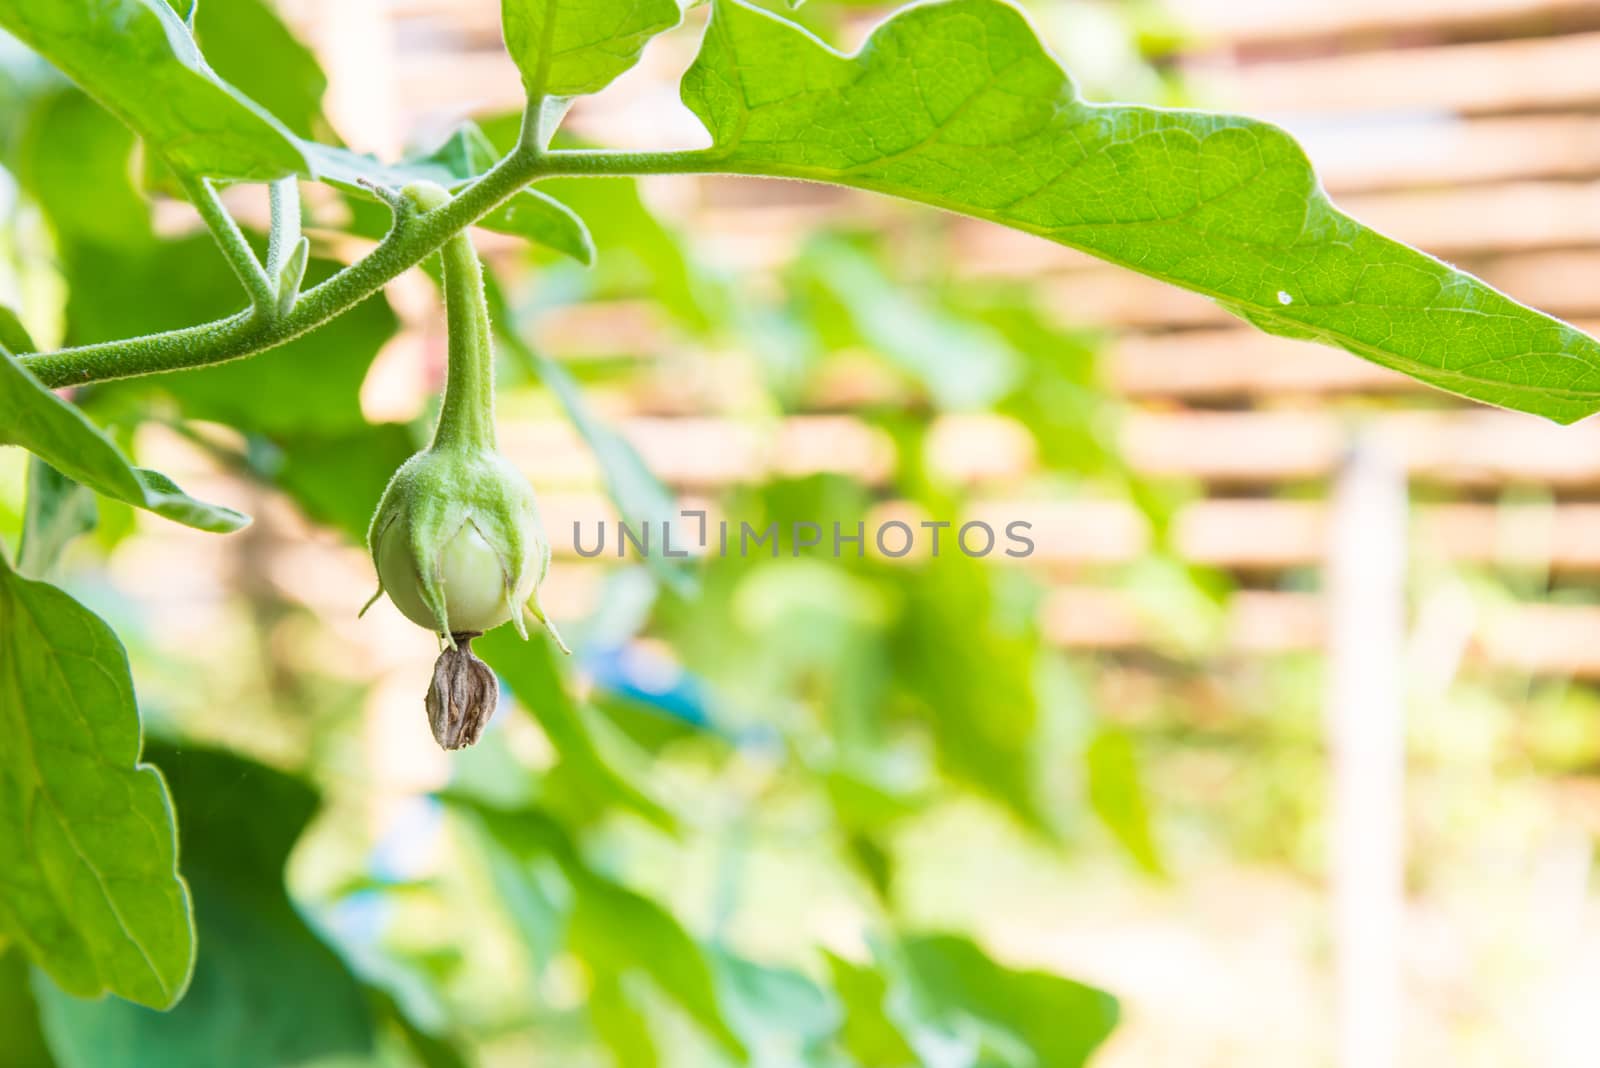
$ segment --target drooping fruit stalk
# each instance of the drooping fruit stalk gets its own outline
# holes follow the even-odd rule
[[[567,649],[539,606],[538,589],[548,570],[550,553],[531,484],[496,448],[492,338],[479,259],[465,230],[451,237],[442,249],[448,332],[448,370],[440,412],[431,444],[397,469],[377,506],[368,534],[368,544],[381,584],[372,601],[386,593],[404,616],[439,635],[446,647],[437,664],[427,705],[436,740],[447,749],[473,744],[494,710],[496,693],[492,671],[470,652],[470,638],[509,621],[525,639],[527,616],[543,624],[563,650]],[[401,192],[404,203],[420,212],[448,203],[449,193],[437,185],[419,181]]]

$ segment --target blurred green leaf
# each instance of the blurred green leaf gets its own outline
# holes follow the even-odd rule
[[[832,980],[846,1011],[838,1042],[861,1064],[879,1068],[914,1068],[935,1064],[961,1068],[1081,1068],[1115,1028],[1119,1010],[1115,999],[1101,991],[1047,972],[1014,970],[997,963],[968,939],[951,935],[918,935],[879,945],[877,967],[858,964],[829,953],[827,959]]]
[[[1009,969],[995,962],[970,940],[950,934],[907,938],[890,951],[894,968],[904,969],[900,980],[909,984],[910,996],[899,1004],[900,1027],[913,1035],[933,1030],[967,1043],[973,1059],[962,1062],[976,1068],[1081,1068],[1111,1033],[1119,1020],[1117,999],[1092,987],[1045,972]]]
[[[466,121],[457,126],[441,144],[430,152],[410,157],[410,165],[420,171],[437,167],[441,173],[441,184],[482,174],[494,166],[502,154],[476,122]]]
[[[567,206],[540,190],[523,189],[479,220],[475,225],[495,232],[524,238],[566,255],[586,266],[593,264],[596,254],[593,240],[584,221]],[[459,189],[462,182],[453,187]]]
[[[840,1064],[828,1050],[845,1017],[838,1000],[797,971],[766,966],[720,951],[711,952],[719,992],[734,1030],[743,1038],[750,1052],[748,1063],[753,1068],[817,1068]]]
[[[0,444],[19,445],[43,459],[66,476],[102,494],[151,511],[178,522],[212,532],[230,532],[248,524],[248,517],[226,508],[201,502],[184,494],[170,480],[156,472],[132,467],[110,439],[75,407],[46,389],[11,356],[0,353]]]
[[[646,293],[684,327],[703,333],[717,327],[719,317],[738,313],[723,285],[694,260],[688,240],[655,214],[642,199],[637,178],[586,177],[541,179],[538,187],[568,205],[585,220],[598,248],[606,250],[596,273],[585,277],[587,285],[598,286],[608,279],[619,281],[628,293]],[[520,132],[520,111],[481,118],[481,130],[501,155],[515,148]],[[556,141],[560,147],[588,147],[563,136]]]
[[[671,914],[651,899],[591,871],[575,874],[576,869],[567,870],[575,885],[575,904],[568,934],[574,952],[596,971],[618,975],[637,973],[649,976],[662,994],[675,1003],[730,1054],[742,1056],[743,1046],[724,1015],[710,965],[699,946]]]
[[[399,1032],[406,1047],[422,1068],[470,1068],[470,1063],[455,1044],[425,1031],[410,1019],[393,997],[385,993],[368,989],[368,996],[377,1006],[378,1014]]]
[[[15,312],[8,307],[0,305],[0,352],[14,355],[36,351],[35,344]]]
[[[911,588],[895,634],[895,654],[903,683],[925,712],[937,744],[940,762],[949,772],[1009,807],[1023,823],[1048,830],[1051,821],[1041,809],[1035,782],[1041,747],[1040,714],[1032,680],[1040,643],[1033,624],[1017,625],[1003,618],[985,567],[944,547],[940,558],[927,563]]]
[[[79,535],[93,529],[98,517],[94,493],[68,478],[36,456],[29,456],[24,521],[16,555],[18,570],[29,577],[45,578],[54,567],[66,545]],[[0,356],[34,351],[34,343],[16,315],[8,308],[0,306]]]
[[[31,578],[46,578],[53,569],[67,545],[76,537],[93,529],[98,516],[94,493],[67,478],[36,456],[29,457],[27,493],[22,534],[17,553],[17,569]]]
[[[375,201],[374,193],[360,183],[364,181],[395,190],[417,180],[431,181],[454,190],[490,168],[499,157],[475,125],[467,122],[432,152],[388,165],[368,155],[324,145],[305,145],[315,177],[357,197]],[[567,255],[586,265],[594,261],[594,243],[582,219],[568,207],[538,189],[525,188],[474,224],[485,229],[531,240]]]
[[[321,118],[321,102],[328,83],[313,53],[290,32],[271,5],[263,0],[205,0],[199,2],[194,23],[194,33],[212,69],[300,137],[312,137]]]
[[[1122,404],[1103,382],[1100,358],[1105,346],[1102,337],[1087,331],[1065,329],[1051,322],[1036,302],[1030,285],[988,289],[952,282],[943,297],[954,301],[960,314],[976,319],[999,332],[1024,360],[1020,383],[994,407],[1026,428],[1037,444],[1040,463],[1050,469],[1082,474],[1107,481],[1134,481],[1122,454],[1117,419]]]
[[[789,22],[738,0],[713,0],[713,15],[699,55],[681,83],[683,99],[712,133],[711,161],[727,171],[832,182],[900,196],[1030,232],[1204,294],[1266,332],[1332,344],[1457,394],[1570,422],[1600,410],[1600,341],[1514,302],[1477,279],[1371,231],[1333,208],[1299,147],[1283,130],[1255,120],[1187,111],[1086,103],[1017,9],[999,0],[967,0],[910,6],[881,25],[854,56],[840,55]]]
[[[190,173],[225,179],[268,180],[305,170],[305,161],[291,134],[276,119],[219,78],[205,63],[184,20],[162,0],[0,0],[0,25],[43,55],[144,138],[154,151],[173,166]]]
[[[636,63],[650,38],[678,23],[680,16],[677,0],[502,0],[502,31],[507,50],[521,71],[523,83],[530,100],[576,96],[597,92]]]
[[[223,269],[210,237],[202,234],[161,242],[149,225],[149,210],[127,176],[133,138],[77,93],[66,93],[43,102],[32,119],[21,153],[24,184],[39,201],[57,234],[63,269],[70,286],[68,330],[73,343],[104,341],[184,326],[239,310],[237,282]],[[398,325],[385,300],[366,301],[320,329],[260,357],[191,371],[110,383],[95,387],[98,398],[144,396],[158,390],[177,399],[185,416],[231,423],[244,431],[332,436],[366,425],[359,408],[359,390],[373,358]],[[311,284],[329,277],[340,265],[319,259],[307,269]],[[83,175],[100,176],[91,200],[63,194],[63,188],[88,194],[92,179]],[[129,280],[160,278],[160,286],[140,286]]]
[[[895,780],[904,778],[899,769],[893,769],[892,754],[881,740],[874,744],[844,742],[852,748],[843,758],[846,767],[832,770],[824,778],[823,783],[850,858],[881,901],[891,901],[894,876],[894,857],[886,841],[897,822],[917,811],[921,798],[914,793],[914,784]]]
[[[461,813],[470,817],[482,831],[504,897],[515,899],[524,893],[517,884],[533,883],[541,863],[554,862],[570,890],[565,932],[566,946],[593,971],[597,982],[624,981],[628,975],[649,978],[661,994],[675,1004],[729,1055],[744,1057],[744,1045],[730,1027],[718,995],[712,966],[703,950],[670,913],[655,902],[591,868],[560,823],[538,809],[500,809],[454,795],[446,795]],[[548,931],[522,928],[532,950],[539,953]]]
[[[0,150],[11,149],[31,106],[41,97],[70,86],[70,82],[47,61],[9,34],[0,35]]]
[[[33,101],[17,141],[14,168],[26,191],[40,206],[61,244],[111,246],[142,243],[154,239],[149,220],[150,207],[133,183],[132,158],[136,140],[134,134],[84,94],[67,86]],[[118,279],[124,288],[132,288],[126,279]],[[88,302],[88,294],[77,294],[79,300]],[[146,292],[160,292],[151,286]]]
[[[791,270],[842,308],[859,338],[920,384],[938,407],[947,410],[979,410],[987,407],[1016,387],[1022,368],[1020,358],[999,333],[982,324],[951,315],[943,309],[915,297],[892,282],[865,252],[840,240],[824,238],[810,243]]]
[[[657,1068],[660,1059],[645,1013],[631,998],[627,986],[616,976],[603,976],[595,980],[589,995],[588,1006],[592,1023],[598,1038],[611,1052],[615,1068]]]
[[[0,1041],[0,1068],[56,1068],[56,1063],[51,1056],[39,1025],[38,1011],[29,982],[29,969],[25,958],[19,953],[0,948],[0,1020],[5,1026],[4,1037]]]
[[[563,811],[576,821],[596,818],[612,807],[624,808],[668,831],[676,825],[673,817],[660,803],[633,784],[629,777],[615,768],[601,746],[604,721],[571,698],[553,643],[543,640],[523,641],[507,626],[490,631],[474,641],[474,652],[491,665],[525,710],[540,724],[560,759],[547,784],[563,793]],[[615,750],[622,740],[613,737],[608,748]]]
[[[189,993],[171,1013],[155,1013],[118,1000],[80,1001],[41,983],[39,994],[47,1032],[63,1068],[211,1068],[224,1059],[229,1068],[279,1068],[324,1057],[371,1053],[373,1042],[371,1019],[362,991],[345,967],[302,920],[285,892],[282,875],[290,852],[316,809],[318,795],[302,781],[230,753],[188,747],[153,749],[150,754],[167,775],[182,820],[184,872],[193,889],[201,947]]]
[[[881,971],[849,961],[832,953],[825,953],[834,990],[844,1006],[844,1020],[838,1041],[860,1064],[880,1068],[921,1068],[917,1056],[887,1012],[888,980]]]
[[[397,468],[417,450],[419,444],[409,427],[398,424],[384,424],[333,437],[299,436],[279,437],[280,448],[262,474],[289,493],[310,518],[339,529],[353,542],[364,543],[370,520],[385,486]]]
[[[524,339],[515,315],[493,277],[487,277],[486,284],[492,322],[498,324],[498,332],[525,374],[536,378],[555,395],[567,419],[588,446],[600,468],[618,517],[637,531],[643,524],[668,522],[679,517],[675,495],[654,475],[632,444],[593,415],[578,384],[563,366],[535,349]],[[652,574],[681,595],[692,595],[697,584],[685,561],[656,552],[647,555],[644,562]]]
[[[605,250],[596,267],[601,274],[624,280],[629,293],[645,293],[684,328],[703,333],[717,328],[719,314],[737,312],[724,291],[693,258],[687,242],[652,213],[640,196],[637,181],[629,178],[584,178],[541,180],[539,188],[568,205],[585,220],[598,249]]]
[[[1126,733],[1109,727],[1101,727],[1085,750],[1089,800],[1092,809],[1139,865],[1151,874],[1162,874],[1163,867],[1152,833],[1150,816],[1132,740]]]
[[[175,830],[166,788],[158,771],[140,763],[140,726],[125,651],[107,625],[57,588],[16,575],[0,553],[0,727],[8,741],[0,750],[0,917],[0,932],[8,935],[63,988],[80,998],[109,991],[145,1005],[166,1008],[182,996],[195,956],[189,897],[177,871]]]
[[[360,407],[360,391],[374,359],[398,328],[398,319],[382,297],[366,301],[316,330],[258,357],[109,385],[111,389],[141,392],[158,390],[176,399],[184,417],[225,423],[244,431],[278,438],[339,436],[367,426]],[[192,242],[161,245],[146,262],[149,270],[166,267],[167,292],[161,303],[190,310],[196,320],[207,316],[198,310],[209,306],[222,315],[235,299],[222,272],[197,270],[211,261],[209,251]],[[307,271],[307,286],[322,281],[338,269],[339,264],[321,259],[312,261]],[[146,328],[133,326],[131,313],[117,327],[120,337],[143,333]],[[75,286],[91,281],[80,271],[74,275]]]

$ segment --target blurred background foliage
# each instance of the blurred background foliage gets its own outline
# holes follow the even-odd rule
[[[385,354],[424,349],[436,384],[441,340],[432,297],[401,286],[282,350],[222,367],[77,390],[72,398],[136,454],[258,517],[255,527],[212,546],[107,500],[59,578],[128,642],[153,761],[172,785],[201,942],[194,988],[172,1014],[71,999],[0,951],[0,1065],[41,1067],[460,1065],[1068,1068],[1085,1062],[1118,1026],[1117,982],[1163,941],[1066,945],[1105,914],[1182,915],[1192,873],[1298,946],[1323,868],[1322,659],[1313,652],[1240,660],[1220,642],[1224,613],[1240,576],[1187,563],[1171,546],[1172,517],[1200,488],[1137,473],[1118,448],[1124,401],[1105,381],[1103,333],[1067,326],[1027,278],[975,281],[956,271],[943,219],[895,205],[893,230],[846,217],[816,232],[774,273],[719,268],[669,195],[620,178],[545,183],[589,223],[600,255],[588,270],[539,248],[486,240],[496,274],[503,427],[566,420],[594,454],[596,479],[624,516],[662,517],[674,496],[606,416],[620,398],[714,405],[721,414],[769,429],[785,416],[850,412],[874,433],[876,471],[770,470],[729,485],[676,487],[732,522],[874,521],[887,513],[954,520],[975,505],[975,483],[937,464],[936,418],[998,412],[1025,429],[1029,471],[999,488],[1014,499],[1111,499],[1134,506],[1154,535],[1137,560],[1088,569],[1095,581],[1129,595],[1154,638],[1137,653],[1065,652],[1040,623],[1051,570],[990,559],[794,556],[554,565],[584,592],[556,609],[576,656],[499,631],[479,642],[509,695],[480,746],[445,763],[432,753],[421,705],[432,649],[390,618],[353,622],[370,578],[358,545],[385,480],[424,437],[429,408],[378,404]],[[20,48],[0,51],[0,289],[43,345],[92,342],[190,324],[235,310],[238,285],[118,122]],[[1484,673],[1413,701],[1414,786],[1425,814],[1412,859],[1419,884],[1474,862],[1460,828],[1511,838],[1544,810],[1526,786],[1553,772],[1591,774],[1600,758],[1592,690]],[[196,32],[213,66],[296,130],[331,137],[318,62],[263,0],[202,0]],[[1153,4],[1028,4],[1091,96],[1183,102],[1166,56],[1179,37]],[[669,351],[545,352],[539,326],[575,308],[630,308],[647,304]],[[1547,576],[1448,571],[1418,576],[1419,600],[1439,591],[1483,605],[1546,591]],[[321,220],[380,219],[373,204],[319,195],[308,205],[315,281],[353,254]],[[27,473],[12,452],[0,457],[0,530],[14,549]],[[787,15],[836,40],[856,5],[812,2]],[[1170,1047],[1148,1037],[1111,1045],[1119,1064]],[[538,488],[570,489],[531,455],[525,467]],[[505,143],[515,119],[478,115],[489,138]],[[1291,591],[1316,581],[1292,570],[1272,582]]]

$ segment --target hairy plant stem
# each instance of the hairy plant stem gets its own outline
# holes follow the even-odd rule
[[[211,365],[248,356],[281,345],[323,324],[376,293],[386,283],[440,249],[451,236],[463,230],[541,174],[539,153],[519,148],[441,207],[402,219],[369,254],[301,295],[290,314],[281,317],[254,307],[224,319],[167,332],[23,356],[22,364],[46,385],[55,388]]]
[[[357,305],[530,183],[553,176],[609,176],[723,171],[719,155],[701,151],[646,153],[595,151],[541,151],[528,131],[518,148],[440,207],[396,220],[396,225],[370,253],[301,295],[288,315],[277,315],[273,288],[232,218],[225,212],[208,183],[196,179],[192,196],[252,296],[252,307],[220,320],[160,333],[21,356],[22,364],[48,387],[56,388],[212,365],[250,356],[293,340]],[[249,256],[254,272],[244,271],[239,249]],[[266,300],[257,301],[256,275]],[[537,115],[538,107],[529,107],[528,115]]]
[[[276,307],[276,287],[265,271],[236,222],[223,204],[209,179],[179,172],[182,185],[192,204],[198,211],[250,298],[253,310],[258,313],[267,313]]]
[[[297,177],[291,176],[271,183],[269,187],[271,222],[266,270],[275,290],[284,265],[301,235],[301,214]]]
[[[432,446],[436,450],[493,450],[496,446],[494,419],[494,358],[481,262],[466,230],[449,237],[442,249],[443,287],[447,310],[448,345],[447,378]],[[449,201],[449,193],[436,185],[409,186],[405,195],[419,205],[431,209]]]

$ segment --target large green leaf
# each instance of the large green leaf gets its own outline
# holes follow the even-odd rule
[[[305,161],[292,136],[277,120],[217,76],[206,63],[184,21],[162,0],[0,0],[0,25],[43,55],[136,131],[171,166],[190,173],[230,179],[269,180],[305,170]]]
[[[1203,294],[1268,332],[1333,344],[1449,391],[1569,423],[1600,409],[1600,344],[1569,326],[1522,306],[1471,276],[1363,227],[1330,204],[1296,141],[1274,126],[1241,117],[1085,102],[1018,10],[998,0],[957,0],[913,6],[883,23],[855,56],[840,55],[792,23],[738,0],[717,0],[701,52],[682,83],[683,98],[713,135],[706,165],[734,172],[832,182],[893,194],[1033,233]]]
[[[371,1014],[361,989],[342,961],[302,921],[284,890],[283,871],[290,852],[317,807],[317,795],[306,783],[232,754],[196,748],[152,749],[150,756],[166,772],[183,824],[183,869],[192,886],[201,948],[189,994],[173,1012],[157,1013],[112,999],[92,1003],[68,997],[46,983],[37,989],[47,1036],[62,1068],[207,1068],[224,1062],[231,1068],[278,1068],[335,1056],[369,1054],[373,1044]]]
[[[173,816],[162,777],[140,762],[140,725],[126,655],[109,626],[57,588],[21,577],[0,557],[0,726],[7,743],[0,747],[0,932],[9,936],[66,991],[85,998],[108,992],[159,1009],[175,1003],[188,983],[195,952],[188,893],[177,872]]]
[[[20,445],[40,457],[65,476],[103,494],[199,529],[221,533],[236,530],[250,522],[248,517],[230,509],[201,502],[184,494],[175,484],[157,472],[133,467],[106,435],[74,407],[43,386],[12,357],[0,351],[0,444]]]
[[[597,92],[637,62],[643,49],[653,36],[677,24],[680,14],[677,0],[502,0],[502,28],[507,50],[519,67],[529,98],[568,97]]]

